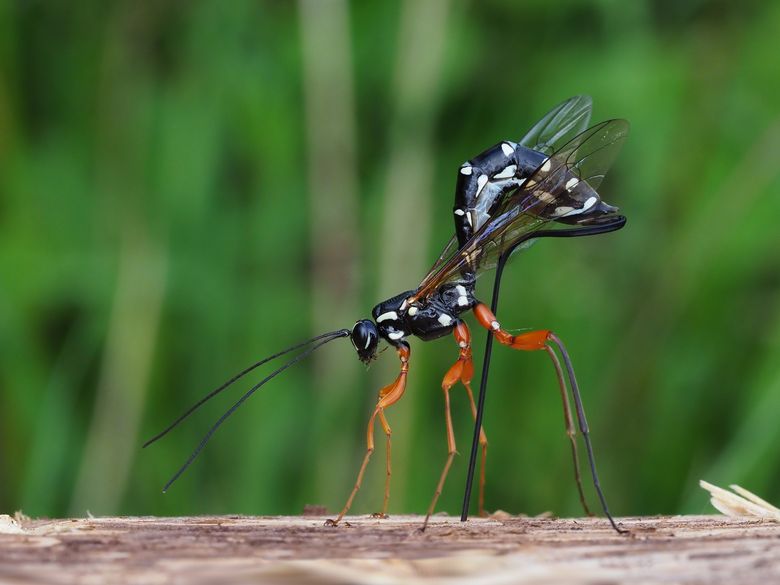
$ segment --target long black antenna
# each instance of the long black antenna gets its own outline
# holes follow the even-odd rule
[[[186,411],[165,429],[144,443],[142,448],[145,448],[158,440],[164,436],[189,416],[196,410],[206,402],[224,390],[238,380],[258,367],[274,359],[324,338],[339,337],[343,337],[346,330],[339,330],[322,334],[288,348],[255,363],[238,373],[223,384],[205,396]]]
[[[251,388],[214,423],[184,464],[179,469],[164,486],[162,490],[164,494],[170,487],[182,474],[196,458],[216,431],[226,419],[230,416],[253,394],[266,383],[282,372],[296,363],[307,357],[320,347],[340,337],[345,337],[350,335],[350,330],[343,329],[338,331],[330,333],[328,338],[317,343],[292,359],[277,369]],[[314,339],[320,339],[324,336],[320,336]],[[296,346],[297,348],[306,343]]]

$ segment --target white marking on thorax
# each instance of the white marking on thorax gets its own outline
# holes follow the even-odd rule
[[[406,334],[402,331],[396,331],[388,333],[388,337],[392,340],[397,340],[403,338]]]
[[[449,315],[443,313],[438,317],[438,321],[441,325],[446,326],[450,325],[452,322],[453,318]]]
[[[582,208],[582,211],[585,211],[592,207],[598,200],[598,198],[594,196],[592,196],[585,202]]]
[[[455,209],[454,212],[455,215],[461,216],[465,215],[465,211],[462,209]]]
[[[464,163],[460,170],[460,173],[467,176],[472,174],[472,168],[468,163]]]
[[[378,323],[387,320],[398,320],[398,316],[396,312],[394,311],[390,311],[385,313],[384,313],[378,317],[377,316],[376,322]]]
[[[579,182],[579,179],[575,177],[570,179],[566,182],[565,187],[567,191],[571,191],[574,187],[576,187]]]
[[[515,150],[515,145],[509,142],[504,142],[501,144],[501,148],[505,156],[510,157]]]
[[[418,308],[415,306],[411,306],[408,310],[408,315],[413,316],[415,316],[418,312]]]
[[[492,178],[497,179],[505,179],[513,177],[516,173],[517,167],[516,165],[508,165],[504,170],[497,174]]]
[[[488,182],[488,176],[484,174],[482,174],[478,177],[477,182],[477,192],[476,190],[475,198],[479,197],[479,193],[480,194],[482,190]]]
[[[371,338],[372,337],[368,336],[365,344],[364,349],[366,349],[369,347],[371,340]]]
[[[468,295],[467,291],[463,285],[456,285],[455,289],[459,296],[456,303],[460,306],[467,306],[469,303]]]

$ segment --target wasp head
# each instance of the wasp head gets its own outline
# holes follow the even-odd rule
[[[369,319],[365,319],[356,322],[351,332],[350,336],[352,343],[356,350],[359,358],[363,363],[368,364],[373,360],[376,355],[376,351],[379,340],[379,336],[377,328],[374,322]]]

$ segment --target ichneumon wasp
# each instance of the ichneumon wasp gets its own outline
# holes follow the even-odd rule
[[[610,513],[597,476],[589,432],[571,360],[563,342],[549,329],[513,335],[502,328],[495,314],[502,271],[511,253],[542,237],[566,237],[592,235],[618,230],[627,222],[615,207],[602,202],[597,190],[628,134],[628,122],[617,118],[588,127],[592,106],[589,96],[575,96],[558,105],[541,119],[518,143],[504,140],[461,165],[457,178],[454,210],[455,234],[419,286],[375,305],[371,319],[358,320],[351,329],[341,329],[319,335],[251,365],[200,400],[164,430],[145,443],[144,448],[162,437],[208,400],[261,365],[299,349],[294,357],[253,386],[214,423],[185,463],[164,486],[165,492],[194,460],[220,425],[265,383],[326,344],[338,338],[350,338],[360,360],[367,364],[376,358],[380,340],[395,348],[401,367],[395,380],[380,390],[377,403],[368,421],[367,448],[353,488],[339,516],[326,524],[336,526],[351,507],[374,449],[374,428],[377,418],[385,433],[387,445],[387,471],[382,516],[387,512],[389,496],[391,431],[384,411],[403,397],[410,365],[411,349],[407,339],[413,336],[427,342],[453,333],[460,354],[443,378],[448,454],[423,525],[424,530],[434,510],[456,452],[450,409],[450,389],[460,381],[465,388],[475,420],[475,432],[462,519],[466,519],[477,448],[481,448],[481,469],[479,487],[479,510],[483,511],[487,439],[481,424],[492,339],[514,350],[546,352],[554,367],[562,398],[566,430],[571,446],[577,486],[583,507],[589,515],[580,476],[574,424],[567,392],[571,391],[580,430],[584,440],[594,486],[604,512],[614,529],[621,532]],[[472,310],[478,324],[488,332],[478,407],[475,403],[471,386],[473,371],[470,330],[460,316]],[[497,268],[491,308],[477,299],[475,292],[476,277],[492,268]]]

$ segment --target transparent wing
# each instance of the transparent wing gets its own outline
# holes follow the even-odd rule
[[[570,166],[567,160],[567,167],[578,179],[583,180],[594,190],[598,189],[606,174],[616,159],[629,133],[630,126],[628,121],[623,119],[613,119],[597,125],[583,133],[588,138],[568,157],[574,161]]]
[[[515,247],[532,233],[551,221],[586,210],[588,202],[593,198],[598,199],[595,190],[614,161],[628,134],[628,121],[616,119],[603,122],[579,134],[542,163],[519,188],[509,194],[502,200],[490,219],[460,248],[439,261],[423,280],[415,296],[423,298],[429,295],[445,282],[463,279],[466,273],[478,274],[493,268],[502,253]]]
[[[442,252],[431,268],[427,273],[430,274],[437,272],[439,268],[453,256],[458,249],[457,235],[453,235],[445,246]]]
[[[521,145],[550,155],[555,150],[565,144],[587,129],[590,122],[592,107],[592,97],[581,95],[570,98],[559,104],[538,121],[520,141]]]

